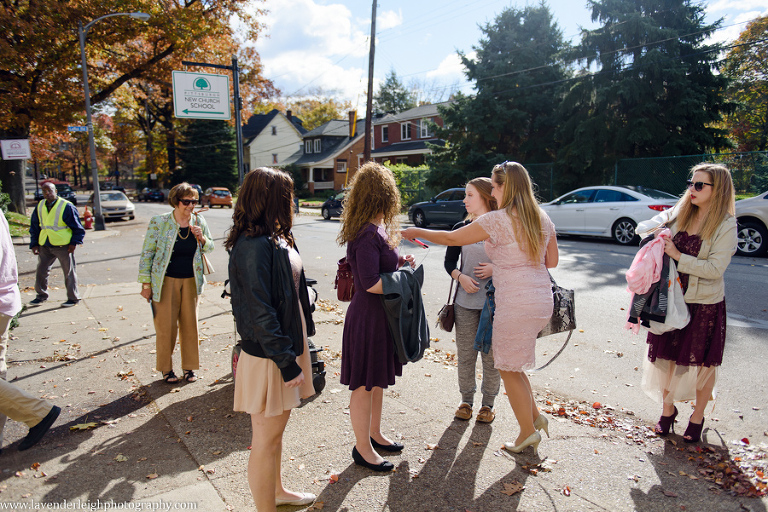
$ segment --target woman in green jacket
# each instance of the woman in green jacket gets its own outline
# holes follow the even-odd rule
[[[180,344],[183,378],[188,382],[194,382],[196,378],[194,371],[199,369],[197,300],[203,289],[205,281],[203,270],[202,253],[213,252],[214,244],[205,219],[193,211],[198,201],[198,192],[189,184],[185,182],[172,187],[168,199],[174,210],[165,214],[154,216],[149,224],[140,259],[138,280],[142,285],[141,295],[152,305],[156,336],[156,369],[163,373],[163,378],[168,384],[180,381],[173,371],[172,356],[176,341],[177,330],[180,332]]]

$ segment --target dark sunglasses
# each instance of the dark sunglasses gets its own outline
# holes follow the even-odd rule
[[[686,183],[689,190],[692,186],[698,193],[702,190],[705,185],[712,186],[713,186],[713,184],[699,181],[698,182],[694,182],[688,179]]]
[[[178,201],[186,206],[198,204],[198,200],[194,199],[181,199]],[[700,187],[699,189],[696,190],[700,190]]]

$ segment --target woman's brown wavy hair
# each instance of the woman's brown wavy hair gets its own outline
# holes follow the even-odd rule
[[[343,201],[343,210],[341,218],[341,228],[337,238],[338,245],[344,245],[354,240],[366,224],[373,222],[377,214],[384,214],[384,223],[388,238],[388,244],[392,249],[397,246],[401,238],[398,219],[401,208],[401,200],[394,176],[388,168],[376,162],[367,162],[354,174],[350,186],[350,190],[346,195]]]
[[[703,223],[699,226],[699,235],[702,240],[711,239],[717,229],[728,215],[735,216],[735,192],[731,174],[727,167],[717,164],[703,163],[695,166],[691,169],[691,177],[699,171],[709,174],[712,185],[712,192],[710,198],[708,211]],[[691,202],[691,192],[688,188],[682,198],[677,220],[680,225],[680,231],[687,231],[693,224],[699,212],[699,208]]]
[[[231,250],[240,236],[244,234],[250,237],[267,236],[284,238],[293,247],[294,239],[291,232],[293,209],[293,180],[289,174],[280,170],[263,167],[252,170],[246,174],[239,192],[233,215],[233,225],[229,231],[224,245],[227,250]]]

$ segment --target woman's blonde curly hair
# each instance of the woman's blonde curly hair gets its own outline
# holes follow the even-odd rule
[[[384,213],[383,220],[388,237],[388,245],[392,248],[396,248],[400,241],[400,228],[398,219],[401,209],[401,198],[393,174],[387,167],[375,162],[366,162],[353,176],[349,190],[342,203],[341,228],[337,238],[338,245],[343,245],[353,241],[364,227],[369,223],[373,222],[377,215]]]

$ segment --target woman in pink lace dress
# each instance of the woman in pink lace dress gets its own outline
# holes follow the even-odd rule
[[[535,344],[539,331],[546,325],[552,314],[553,302],[550,280],[547,269],[557,266],[559,256],[554,225],[544,211],[540,209],[535,199],[530,178],[525,168],[517,162],[505,162],[493,168],[493,195],[501,209],[483,215],[467,226],[451,232],[435,231],[417,228],[404,229],[402,234],[405,239],[423,238],[434,243],[452,246],[461,246],[485,241],[486,252],[493,264],[496,307],[493,325],[493,339],[494,365],[499,370],[511,405],[520,427],[520,433],[514,442],[504,443],[507,450],[517,453],[531,445],[536,453],[541,437],[537,430],[548,432],[548,421],[540,413],[535,403],[530,383],[524,371],[535,368]]]

